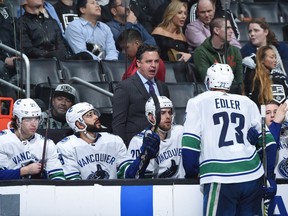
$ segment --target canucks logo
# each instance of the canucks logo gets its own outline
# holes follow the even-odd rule
[[[278,166],[278,170],[281,175],[282,176],[286,178],[288,178],[288,158],[284,158],[279,164]]]
[[[86,178],[89,179],[109,179],[110,176],[108,172],[102,169],[102,168],[100,164],[97,164],[97,171],[95,172],[92,171],[91,174]]]

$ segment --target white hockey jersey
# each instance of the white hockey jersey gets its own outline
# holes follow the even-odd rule
[[[255,103],[245,96],[230,94],[218,91],[208,91],[189,100],[186,109],[186,119],[184,125],[184,130],[182,143],[183,149],[185,148],[200,152],[200,184],[216,182],[221,183],[229,183],[246,182],[260,178],[264,173],[262,165],[255,146],[251,145],[247,139],[247,133],[250,127],[255,127],[261,134],[261,117],[258,109]],[[271,134],[267,131],[266,136],[267,146],[276,144]]]
[[[157,158],[151,160],[146,170],[146,174],[154,176],[154,178],[184,178],[184,169],[183,169],[181,153],[182,147],[181,143],[183,130],[183,125],[173,125],[167,136],[166,140],[161,141],[160,146],[159,153]],[[142,146],[143,138],[145,130],[142,131],[142,132],[133,137],[130,143],[128,148],[128,152],[133,160],[137,158],[140,154],[140,147]]]
[[[117,179],[117,174],[119,178],[123,178],[125,174],[125,169],[129,164],[129,157],[127,153],[127,149],[122,139],[118,136],[107,133],[98,133],[98,137],[94,143],[90,144],[75,135],[68,136],[56,144],[58,148],[60,154],[63,167],[66,178],[71,180],[80,179]]]
[[[41,162],[44,143],[44,139],[41,135],[36,133],[30,140],[21,141],[15,134],[13,129],[9,130],[4,130],[0,132],[0,169],[17,169],[27,165],[33,162]],[[62,167],[58,157],[57,149],[53,141],[48,139],[46,145],[46,158],[45,169],[47,173],[49,179],[58,180],[65,180]]]

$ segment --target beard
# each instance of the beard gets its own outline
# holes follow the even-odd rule
[[[101,127],[100,125],[98,126],[96,122],[93,124],[86,124],[87,126],[86,131],[89,132],[98,132]]]

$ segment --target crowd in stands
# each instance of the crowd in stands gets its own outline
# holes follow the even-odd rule
[[[63,66],[60,62],[96,62],[100,64],[92,70],[104,70],[103,62],[125,62],[118,80],[111,80],[111,124],[108,129],[100,121],[103,117],[92,101],[81,101],[74,85],[63,80],[56,85],[50,98],[33,98],[36,94],[34,87],[31,92],[32,97],[26,99],[17,89],[26,87],[23,81],[23,63],[20,56],[0,48],[0,96],[11,97],[15,100],[11,129],[0,131],[0,179],[9,179],[30,178],[36,175],[58,180],[137,178],[151,177],[158,178],[189,178],[198,176],[200,143],[208,133],[197,120],[209,115],[209,106],[205,107],[205,103],[213,103],[206,97],[200,102],[187,99],[187,115],[191,122],[174,124],[176,98],[171,97],[168,79],[170,75],[169,65],[173,64],[173,75],[185,74],[186,81],[197,88],[205,84],[207,88],[201,91],[217,89],[217,93],[210,93],[216,100],[226,101],[224,94],[233,93],[235,104],[218,103],[219,108],[229,108],[240,109],[236,102],[241,101],[251,108],[255,116],[251,116],[248,109],[240,117],[231,115],[231,122],[242,124],[242,116],[253,123],[243,138],[239,131],[243,128],[237,128],[237,142],[258,147],[259,125],[254,122],[262,104],[266,106],[266,123],[272,134],[280,154],[275,170],[277,178],[288,178],[287,118],[285,101],[288,95],[288,50],[287,41],[279,41],[276,34],[268,27],[274,23],[265,22],[265,14],[261,17],[243,17],[225,6],[225,2],[220,0],[160,0],[156,1],[144,0],[76,0],[59,0],[52,5],[49,1],[37,0],[23,0],[17,11],[17,15],[6,0],[0,0],[0,43],[24,53],[32,62],[36,59],[55,59],[59,71]],[[37,129],[66,129],[72,132],[61,141],[53,141],[39,135]],[[241,41],[238,24],[246,22],[248,41]],[[43,148],[43,143],[47,144],[46,173],[43,172],[43,159],[39,149]],[[222,111],[221,116],[213,116],[214,124],[220,124],[220,119],[230,119]],[[224,82],[210,80],[218,70]],[[271,155],[276,145],[272,144],[269,153],[272,158],[269,163],[275,164]],[[184,165],[181,159],[181,150],[184,145]],[[37,76],[41,71],[31,71],[31,76]],[[269,178],[273,187],[274,180],[272,172]],[[9,150],[9,138],[15,146]],[[190,164],[190,156],[198,160]],[[99,81],[108,79],[99,75]],[[196,105],[200,106],[204,110],[199,110]],[[253,181],[259,179],[250,176]],[[187,97],[185,94],[176,97]],[[269,199],[274,197],[269,193]]]

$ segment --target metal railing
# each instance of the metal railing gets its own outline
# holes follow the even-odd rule
[[[24,92],[27,98],[30,98],[30,89],[31,91],[30,82],[30,62],[27,56],[24,54],[2,43],[2,41],[0,41],[0,48],[4,50],[17,56],[21,56],[24,61],[26,68],[26,90],[23,89],[2,79],[0,79],[0,83],[2,83],[6,85],[19,91],[20,91]]]

